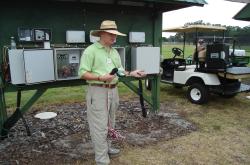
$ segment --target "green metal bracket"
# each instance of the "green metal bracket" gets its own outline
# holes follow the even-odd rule
[[[9,131],[22,116],[22,114],[24,114],[42,95],[47,89],[48,88],[40,88],[42,89],[38,89],[34,94],[22,108],[18,107],[19,105],[20,107],[21,95],[21,89],[18,90],[19,96],[18,94],[17,101],[17,107],[15,112],[3,123],[3,127],[1,131],[1,135],[2,137],[6,137]]]
[[[133,83],[129,81],[123,81],[123,83],[127,86],[133,91],[137,94],[139,93],[139,88]],[[150,97],[145,94],[147,93],[143,92],[143,96],[144,100],[150,104],[152,107],[153,103]]]
[[[2,130],[2,127],[7,118],[7,112],[5,102],[6,104],[5,99],[4,91],[5,93],[2,81],[1,77],[0,80],[1,81],[0,84],[0,130]]]
[[[17,121],[21,118],[24,113],[28,111],[33,104],[45,93],[48,88],[54,88],[71,86],[86,85],[86,81],[84,80],[73,80],[71,81],[49,82],[47,83],[28,85],[14,85],[8,84],[4,87],[3,88],[0,81],[0,100],[0,128],[0,132],[2,137],[6,137],[11,127],[13,127]],[[17,107],[16,111],[9,117],[7,116],[7,112],[6,110],[4,92],[5,90],[11,92],[9,91],[16,92],[20,92],[20,96],[18,97],[17,98],[17,104],[21,99],[21,91],[30,90],[36,90],[36,91],[32,97],[21,107]],[[69,83],[69,82],[70,82],[70,86]]]
[[[5,115],[1,115],[1,134],[2,136],[6,136],[8,134],[9,130],[21,117],[21,115],[28,111],[33,104],[39,99],[48,88],[55,88],[59,87],[68,86],[69,81],[63,81],[59,83],[57,82],[53,83],[35,84],[34,85],[16,86],[10,85],[6,87],[6,90],[11,91],[19,91],[32,90],[36,89],[36,91],[32,97],[20,108],[18,112],[17,111],[12,114],[8,119],[7,116],[5,105],[5,100],[4,100],[0,102],[1,110],[0,112],[4,114]],[[152,107],[152,112],[157,112],[159,108],[159,84],[160,80],[158,75],[151,75],[146,77],[152,81],[152,83],[151,98],[147,93],[143,92],[143,97],[146,102]],[[139,80],[138,78],[130,77],[121,77],[119,80],[122,82],[138,95],[139,91],[138,85],[135,85],[135,81]],[[71,81],[71,86],[84,85],[86,85],[86,81],[82,80],[74,80],[76,81]],[[4,99],[4,92],[3,92],[2,92],[0,96]],[[3,91],[3,87],[2,89],[1,87],[2,91]]]
[[[42,95],[42,94],[46,92],[47,88],[41,88],[43,89],[38,89],[34,94],[22,108],[21,107],[21,112],[24,113],[29,110],[29,109]]]
[[[152,84],[151,91],[151,98],[153,102],[153,103],[152,107],[155,112],[158,111],[159,111],[160,105],[160,76],[158,75],[154,75],[151,79]]]
[[[159,77],[158,75],[154,75],[146,77],[152,80],[152,84],[151,97],[149,96],[144,92],[143,93],[143,97],[146,102],[152,107],[152,111],[156,113],[159,109],[159,94],[160,90],[159,85],[160,82]],[[139,93],[139,89],[137,85],[135,85],[132,81],[138,80],[137,78],[129,77],[123,77],[119,79],[122,82],[134,92],[137,94]],[[157,84],[158,82],[158,86]]]

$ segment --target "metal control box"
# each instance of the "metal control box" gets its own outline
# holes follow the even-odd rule
[[[56,48],[55,50],[54,48],[55,60],[55,70],[56,80],[66,80],[79,79],[78,72],[80,61],[81,56],[84,49],[82,48]]]
[[[77,31],[69,30],[67,31],[66,32],[66,42],[69,43],[85,43],[85,31]]]
[[[121,62],[121,63],[124,69],[126,69],[126,62],[125,49],[124,47],[112,47],[115,48],[118,52],[120,56]]]
[[[135,47],[131,48],[131,70],[134,70],[139,69],[144,70],[146,74],[158,74],[160,71],[160,47]]]
[[[91,30],[89,34],[89,39],[91,43],[94,43],[100,40],[100,37],[95,36],[91,35],[91,34],[93,30]]]
[[[11,49],[13,50],[9,50],[8,53],[9,63],[10,69],[11,83],[14,84],[24,84],[26,83],[25,74],[25,70],[23,56],[23,49]]]
[[[54,65],[53,50],[51,49],[26,49],[23,51],[23,55],[25,70],[25,75],[26,83],[28,84],[39,83],[43,82],[54,81],[55,79],[54,69]]]
[[[132,43],[144,43],[145,41],[145,32],[129,32],[129,42]]]
[[[11,79],[11,83],[14,84],[29,84],[40,83],[49,81],[53,81],[55,80],[54,71],[54,65],[53,50],[51,49],[14,49],[8,51],[10,69]]]

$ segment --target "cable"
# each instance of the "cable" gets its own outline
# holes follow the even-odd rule
[[[147,111],[144,106],[143,92],[142,81],[143,80],[139,80],[139,92],[138,93],[140,97],[140,102],[142,110],[142,115],[144,118],[147,117]]]

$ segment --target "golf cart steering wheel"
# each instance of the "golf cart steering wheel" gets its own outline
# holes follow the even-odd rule
[[[183,54],[183,50],[179,49],[181,48],[174,47],[173,49],[172,47],[172,52],[174,55],[173,59],[174,58],[177,56],[179,56]]]
[[[172,64],[170,65],[174,66],[175,70],[177,70],[182,71],[186,69],[186,64],[185,60],[181,58],[182,59],[176,58],[176,56],[180,56],[184,54],[183,50],[179,49],[181,48],[174,47],[173,49],[172,47],[172,52],[174,55],[173,59],[172,60]]]

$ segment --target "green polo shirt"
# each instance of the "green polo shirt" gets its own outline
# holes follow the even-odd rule
[[[87,72],[91,72],[93,74],[97,76],[102,76],[106,74],[111,72],[113,68],[117,68],[124,71],[124,69],[121,64],[121,61],[120,56],[117,51],[117,50],[113,48],[109,49],[105,47],[98,42],[96,42],[85,49],[81,57],[79,69],[78,74],[80,77]],[[102,84],[105,82],[91,80],[87,80],[88,83],[97,83]],[[109,84],[114,84],[118,82],[118,77],[117,77]]]

